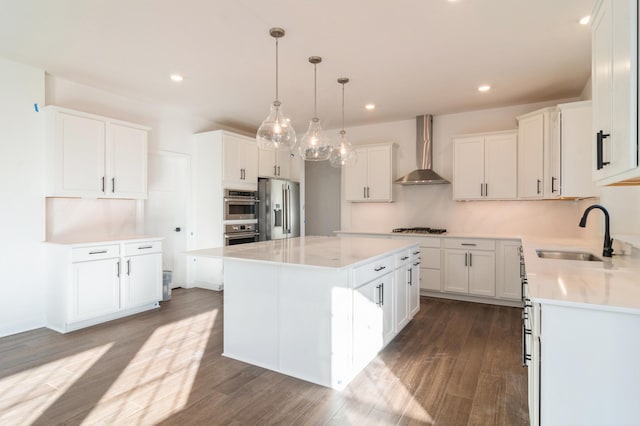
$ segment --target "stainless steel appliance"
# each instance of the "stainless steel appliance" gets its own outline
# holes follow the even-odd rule
[[[225,246],[227,246],[255,242],[259,240],[259,232],[257,231],[255,223],[249,223],[245,224],[226,224],[224,230],[224,234]]]
[[[264,179],[260,178],[258,184],[258,194],[261,201],[259,207],[258,222],[260,233],[260,241],[276,239],[290,238],[300,236],[300,197],[299,184],[285,180],[275,179]]]
[[[225,189],[224,194],[224,220],[239,220],[256,219],[259,200],[258,195],[256,191],[245,191],[241,190]]]
[[[425,227],[413,227],[411,228],[396,228],[391,231],[394,233],[401,233],[422,234],[442,234],[446,233],[446,229],[441,229]]]

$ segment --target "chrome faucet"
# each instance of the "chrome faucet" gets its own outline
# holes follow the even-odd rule
[[[595,204],[588,207],[584,212],[579,224],[580,227],[584,228],[586,225],[587,217],[590,211],[595,208],[600,210],[604,213],[605,219],[605,230],[603,252],[603,257],[612,257],[613,251],[612,245],[613,239],[610,238],[610,221],[608,211],[602,205]]]

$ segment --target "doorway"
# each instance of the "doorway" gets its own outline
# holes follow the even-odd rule
[[[183,254],[187,248],[187,229],[188,205],[190,189],[190,159],[188,155],[164,151],[157,151],[149,154],[148,197],[145,203],[144,215],[145,219],[144,225],[145,233],[149,235],[163,237],[163,270],[172,270],[172,288],[187,286],[187,257]]]
[[[328,236],[334,236],[333,231],[340,230],[341,190],[341,169],[332,167],[328,161],[320,162],[305,162],[305,235]]]

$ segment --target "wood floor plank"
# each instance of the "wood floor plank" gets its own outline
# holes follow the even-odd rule
[[[222,356],[223,334],[223,293],[199,289],[179,289],[158,309],[63,335],[44,328],[0,339],[0,424],[53,424],[222,425],[296,425],[495,424],[514,425],[527,424],[526,370],[519,366],[519,309],[421,297],[421,310],[400,334],[343,391],[339,392],[231,359]]]

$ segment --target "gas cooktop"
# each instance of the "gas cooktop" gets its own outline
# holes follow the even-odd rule
[[[442,234],[446,232],[446,229],[438,229],[426,227],[413,227],[411,228],[396,228],[391,231],[394,233],[403,233],[424,234]]]

